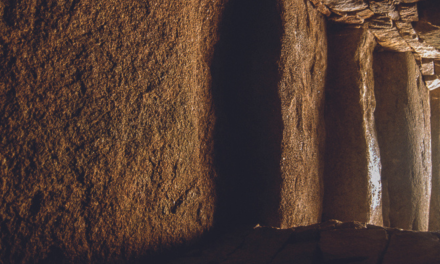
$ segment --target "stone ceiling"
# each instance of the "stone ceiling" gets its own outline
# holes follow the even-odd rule
[[[338,23],[345,24],[351,27],[367,27],[374,35],[377,41],[380,46],[380,50],[400,52],[413,52],[416,57],[425,81],[427,87],[432,90],[440,87],[440,6],[436,0],[323,0],[310,0],[319,11],[328,17],[329,20]]]

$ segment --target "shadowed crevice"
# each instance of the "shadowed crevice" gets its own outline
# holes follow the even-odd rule
[[[276,1],[268,0],[257,1],[249,0],[231,0],[226,7],[220,27],[220,42],[216,45],[212,69],[214,105],[217,117],[214,138],[215,163],[217,174],[217,189],[218,199],[215,219],[217,226],[225,227],[237,225],[253,225],[259,222],[261,212],[269,213],[264,208],[274,208],[272,213],[276,214],[280,190],[279,184],[281,175],[279,165],[281,154],[282,123],[281,110],[281,102],[278,91],[279,76],[278,71],[278,61],[280,57],[281,49],[282,22]]]

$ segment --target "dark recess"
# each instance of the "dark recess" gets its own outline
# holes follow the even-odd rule
[[[258,223],[262,213],[269,213],[263,208],[270,208],[276,218],[276,206],[279,202],[280,163],[282,130],[281,102],[277,86],[279,82],[278,63],[281,51],[282,23],[276,0],[235,0],[227,3],[220,27],[220,42],[216,45],[212,68],[214,105],[217,117],[214,138],[215,164],[218,176],[216,184],[218,199],[215,219],[217,227],[224,228],[245,225],[253,225]]]
[[[43,193],[40,191],[38,191],[34,196],[31,202],[31,205],[29,210],[31,214],[35,216],[40,210],[42,201],[43,201]]]

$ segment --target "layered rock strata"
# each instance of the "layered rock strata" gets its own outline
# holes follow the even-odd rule
[[[418,68],[411,53],[374,53],[375,90],[377,102],[377,107],[375,115],[382,163],[382,176],[384,199],[384,224],[387,226],[424,231],[428,230],[429,211],[431,192],[431,133],[429,91],[425,86]]]
[[[101,263],[134,258],[153,250],[195,239],[212,226],[215,200],[212,159],[212,143],[213,117],[209,68],[217,35],[217,25],[223,1],[154,1],[38,1],[28,2],[2,1],[0,7],[0,156],[1,179],[0,183],[1,263],[32,263],[44,258],[54,261],[63,257],[80,263],[93,262]]]
[[[440,8],[436,0],[428,0],[424,1],[416,0],[399,1],[385,0],[310,0],[319,11],[328,17],[329,20],[335,23],[344,24],[350,27],[359,28],[365,25],[374,34],[381,49],[383,50],[399,52],[413,52],[419,62],[425,59],[440,66],[440,23],[438,19]],[[435,89],[440,87],[440,73],[428,74],[425,77],[426,84],[429,89]]]
[[[423,1],[418,4],[419,16],[420,20],[415,23],[415,30],[419,36],[420,40],[434,47],[438,50],[440,50],[440,20],[438,15],[440,12],[440,5],[435,1]],[[435,89],[440,88],[440,58],[433,59],[422,59],[423,64],[429,64],[429,72],[422,72],[427,87],[431,90]]]
[[[329,29],[328,36],[329,50],[328,79],[326,89],[325,116],[326,132],[325,168],[324,179],[325,187],[323,220],[334,219],[340,219],[346,221],[360,221],[382,225],[382,188],[380,175],[381,169],[379,150],[377,142],[374,117],[375,106],[373,64],[373,53],[376,43],[372,34],[366,29],[348,29],[344,27],[333,26]]]

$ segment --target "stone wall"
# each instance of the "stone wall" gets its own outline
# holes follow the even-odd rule
[[[316,223],[320,221],[322,206],[322,181],[323,161],[322,157],[323,139],[323,94],[326,66],[326,42],[324,18],[306,1],[249,1],[231,1],[226,5],[220,28],[220,40],[216,46],[212,68],[213,78],[213,95],[216,119],[214,145],[216,170],[218,174],[217,183],[218,206],[216,213],[216,223],[226,228],[243,224],[252,225],[259,223],[287,227],[302,224]]]
[[[382,225],[382,188],[380,176],[381,167],[380,158],[375,129],[374,114],[375,106],[373,64],[373,51],[376,44],[373,36],[367,29],[349,29],[339,26],[329,27],[328,39],[329,45],[329,53],[328,78],[326,88],[326,106],[325,111],[326,133],[325,168],[324,179],[325,189],[323,218],[327,220],[332,219],[340,219],[344,221],[359,221]]]
[[[423,83],[420,72],[411,53],[376,53],[374,58],[375,84],[375,89],[377,101],[376,120],[378,137],[382,160],[382,179],[384,186],[384,225],[412,230],[428,231],[429,208],[431,193],[431,133],[429,91]]]
[[[431,119],[431,126],[432,162],[432,188],[430,205],[429,220],[429,231],[440,231],[440,159],[440,100],[440,89],[437,89],[430,92]]]
[[[327,44],[325,20],[321,14],[314,9],[310,2],[300,0],[294,1],[286,0],[281,2],[282,16],[284,27],[279,72],[280,70],[279,95],[281,99],[281,110],[283,122],[283,135],[281,143],[281,160],[279,161],[281,173],[281,185],[279,210],[280,218],[278,222],[269,222],[269,224],[286,228],[301,225],[307,225],[320,222],[322,213],[323,183],[325,126],[323,113],[324,109],[324,90],[327,66]]]
[[[1,3],[1,128],[1,203],[2,243],[1,258],[9,262],[67,259],[98,262],[137,258],[141,255],[192,241],[215,225],[224,227],[261,222],[283,227],[320,222],[322,206],[323,91],[326,67],[326,43],[324,19],[308,1],[229,1],[170,1],[91,1],[37,1],[30,4],[9,1]]]
[[[430,11],[438,9],[423,3],[418,24],[417,5],[412,3],[353,0],[336,1],[302,0],[136,0],[124,1],[46,0],[24,1],[0,1],[0,184],[0,263],[121,263],[137,261],[166,250],[189,245],[213,231],[223,232],[237,228],[244,230],[257,224],[286,228],[313,224],[332,218],[427,231],[429,216],[431,230],[436,228],[438,193],[434,190],[429,214],[431,160],[429,97],[423,81],[432,89],[438,81],[437,21]],[[328,262],[362,260],[354,256],[333,257],[334,242],[323,232],[320,258]],[[254,251],[295,249],[285,244],[269,245],[290,232],[276,231],[264,248],[254,247]],[[365,244],[371,234],[388,232],[369,225],[367,234],[356,241]],[[381,54],[376,52],[387,48],[396,51],[414,51],[416,58],[409,54]],[[318,240],[313,240],[313,247],[303,246],[300,251],[310,255],[316,253]],[[398,253],[390,250],[394,255],[374,256],[371,261],[399,259]],[[259,261],[274,260],[268,257],[248,256]],[[342,244],[346,234],[335,231]],[[438,185],[435,167],[433,186]],[[232,259],[240,258],[239,249]],[[430,235],[431,246],[436,238]],[[433,136],[437,126],[433,121]]]
[[[147,1],[2,1],[0,5],[0,129],[1,138],[0,153],[1,166],[0,199],[1,243],[0,258],[7,263],[31,263],[47,257],[55,260],[64,257],[81,262],[102,262],[134,258],[151,250],[161,249],[197,238],[213,225],[215,195],[213,179],[212,155],[213,107],[210,93],[211,87],[210,66],[213,56],[213,47],[217,37],[217,26],[223,6],[223,1],[158,1]]]

